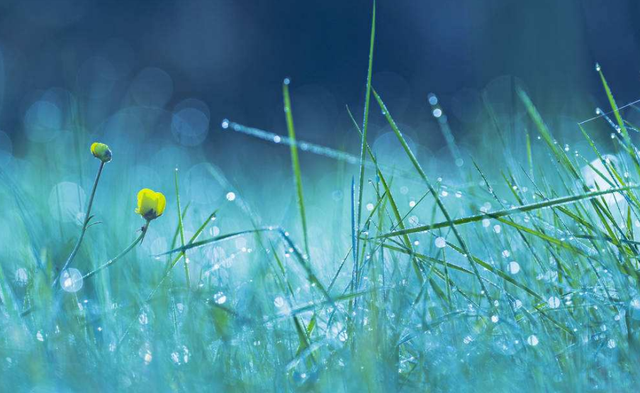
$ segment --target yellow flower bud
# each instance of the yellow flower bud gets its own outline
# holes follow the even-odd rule
[[[166,197],[161,193],[146,188],[141,190],[140,190],[137,196],[137,207],[135,212],[144,218],[149,221],[154,219],[162,215],[165,209],[166,203]]]
[[[94,142],[91,146],[91,152],[93,156],[99,159],[104,163],[111,161],[112,157],[112,153],[107,145],[102,143]]]

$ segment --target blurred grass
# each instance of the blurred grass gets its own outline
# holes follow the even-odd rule
[[[3,226],[0,259],[0,374],[4,388],[21,391],[285,391],[632,391],[640,375],[640,295],[638,291],[640,207],[636,193],[640,167],[633,139],[600,69],[601,82],[616,120],[613,139],[597,142],[587,124],[574,130],[584,136],[586,149],[571,153],[554,135],[523,88],[515,89],[520,103],[528,115],[525,124],[536,132],[508,136],[523,141],[527,151],[509,150],[488,98],[484,103],[491,121],[482,132],[497,132],[503,146],[502,155],[483,160],[467,159],[475,168],[462,168],[461,179],[432,180],[395,121],[372,80],[375,16],[374,10],[362,128],[347,110],[362,146],[357,178],[349,182],[343,166],[326,175],[349,197],[336,201],[331,189],[316,186],[316,178],[305,178],[298,154],[307,150],[296,137],[288,83],[282,87],[290,150],[293,193],[284,182],[269,196],[207,162],[203,178],[171,177],[176,162],[150,161],[122,143],[114,145],[114,161],[107,165],[94,207],[96,225],[89,226],[73,266],[85,275],[82,288],[72,293],[51,286],[74,245],[85,221],[81,213],[95,162],[87,151],[91,139],[77,118],[71,145],[30,146],[25,160],[9,170],[0,169],[0,198]],[[382,167],[367,139],[371,93],[411,165],[412,180],[404,168]],[[168,196],[170,209],[152,224],[142,244],[96,273],[91,272],[124,250],[143,223],[133,212],[134,195],[142,185],[160,189]],[[256,205],[279,206],[282,199],[286,210],[278,221],[264,222],[274,212],[257,210]],[[245,170],[262,172],[269,183],[269,169],[252,162]],[[72,183],[71,193],[57,187],[62,181]],[[600,151],[617,151],[614,161]],[[313,190],[304,199],[303,182]],[[409,184],[412,194],[397,191]]]

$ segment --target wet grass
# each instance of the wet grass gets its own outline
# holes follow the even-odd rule
[[[528,116],[524,121],[528,131],[510,137],[525,141],[525,154],[505,148],[487,172],[481,162],[459,167],[462,174],[455,185],[430,177],[422,159],[413,151],[372,80],[375,25],[374,12],[362,125],[350,114],[353,132],[360,136],[361,155],[354,163],[354,176],[349,179],[339,167],[334,176],[347,195],[338,209],[326,192],[306,200],[303,188],[305,170],[300,158],[310,147],[297,139],[294,127],[295,105],[290,98],[288,80],[282,87],[288,138],[291,164],[292,193],[269,196],[241,192],[244,186],[209,164],[207,181],[218,183],[228,194],[215,203],[198,203],[199,189],[183,191],[188,180],[160,167],[169,212],[152,223],[148,234],[136,233],[141,224],[132,207],[137,185],[127,174],[131,158],[117,156],[103,170],[118,174],[97,191],[94,216],[63,219],[69,195],[46,197],[47,181],[35,175],[32,168],[48,168],[48,178],[69,179],[37,146],[29,156],[30,166],[0,171],[0,201],[4,209],[0,271],[0,369],[2,385],[16,391],[138,390],[152,391],[632,391],[640,375],[640,310],[638,246],[640,211],[637,194],[640,165],[628,122],[624,120],[602,72],[598,69],[614,117],[612,138],[604,148],[617,154],[604,156],[585,124],[574,129],[583,135],[587,150],[571,152],[556,139],[524,89],[516,87],[514,92]],[[382,167],[368,140],[370,105],[377,105],[410,164],[407,168]],[[268,197],[273,202],[289,194],[289,218],[266,223],[255,202]],[[53,285],[67,260],[70,268],[79,269],[81,288]],[[75,146],[87,145],[88,137],[79,130],[73,134]],[[499,121],[492,121],[485,132],[503,136]],[[400,187],[410,181],[414,196],[410,203]],[[82,178],[91,162],[82,162],[74,175]],[[73,160],[86,154],[79,146],[71,153]],[[335,212],[346,205],[348,214],[338,218]]]

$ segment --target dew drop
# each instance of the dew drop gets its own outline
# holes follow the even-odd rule
[[[220,305],[225,303],[227,300],[227,299],[226,295],[222,292],[217,292],[214,296],[214,301],[218,304]]]
[[[138,320],[141,325],[147,325],[149,321],[148,318],[148,316],[146,312],[142,312],[139,316]]]
[[[25,287],[28,283],[28,279],[29,279],[26,269],[22,268],[18,268],[15,273],[14,275],[14,279],[17,285],[21,287]]]
[[[553,309],[560,307],[560,299],[554,296],[553,296],[548,299],[548,306]]]
[[[70,293],[74,293],[80,290],[83,286],[83,277],[79,270],[74,268],[69,268],[62,272],[60,279],[60,284],[63,290]]]

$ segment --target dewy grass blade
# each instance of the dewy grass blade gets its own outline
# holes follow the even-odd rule
[[[617,122],[619,129],[618,131],[621,132],[625,140],[626,141],[630,141],[627,129],[621,116],[618,107],[611,91],[605,78],[601,68],[599,64],[596,64],[596,70],[599,75],[609,102]]]
[[[640,185],[636,185],[599,191],[595,191],[584,194],[567,196],[521,206],[489,213],[484,213],[453,220],[450,222],[441,222],[388,233],[380,236],[382,238],[400,236],[407,234],[425,232],[435,229],[447,227],[451,225],[458,225],[481,221],[484,219],[495,219],[520,213],[535,211],[540,209],[557,207],[609,194],[633,190],[640,188]]]
[[[405,230],[404,220],[400,213],[384,175],[378,166],[377,160],[370,147],[365,140],[365,147],[376,169],[376,172],[382,184],[389,201],[393,213],[397,222],[396,224],[401,230]],[[423,275],[415,259],[412,259],[412,263],[414,267],[414,270],[418,279],[422,284],[423,280]],[[362,137],[362,133],[357,124],[348,107],[347,106],[347,111],[356,129]],[[412,250],[413,248],[412,244],[408,236],[403,236],[403,240],[406,247]]]
[[[356,191],[355,180],[356,179],[352,178],[351,187],[351,194],[350,192],[351,200],[351,234],[352,246],[353,254],[352,252],[354,270],[356,269],[358,262],[358,255],[357,248],[359,243],[358,234],[358,224],[355,211],[356,209],[356,196],[355,198]]]
[[[289,138],[293,142],[290,147],[293,172],[294,172],[294,179],[296,190],[297,200],[302,227],[306,255],[310,256],[305,208],[301,175],[299,160],[294,127],[289,90],[289,79],[285,79],[283,86],[284,108],[288,132]]]
[[[181,245],[183,249],[185,245],[184,230],[183,221],[181,212],[182,212],[180,201],[179,183],[178,176],[178,168],[176,168],[174,174],[175,184],[176,198],[178,217],[178,225],[180,237]],[[182,251],[186,283],[187,288],[191,288],[190,281],[190,276],[189,272],[188,259],[186,258],[185,251]]]
[[[449,213],[432,184],[429,180],[401,133],[387,108],[380,97],[373,88],[372,91],[384,115],[400,143],[404,149],[406,154],[409,158],[422,179],[435,199],[437,205],[445,217],[448,224],[466,255],[473,269],[479,284],[484,292],[483,292],[488,301],[492,302],[482,280],[479,272],[463,239]]]
[[[363,194],[365,165],[366,159],[366,149],[369,118],[371,91],[372,90],[371,86],[373,62],[375,35],[376,9],[376,4],[374,0],[373,6],[370,39],[367,78],[365,93],[365,104],[364,108],[362,132],[361,143],[360,166],[358,181],[359,186],[358,189],[357,212],[357,225],[359,228],[361,222],[362,202]],[[359,240],[354,251],[356,259],[358,259],[359,245]]]

